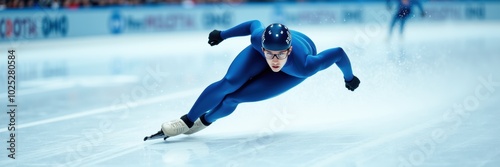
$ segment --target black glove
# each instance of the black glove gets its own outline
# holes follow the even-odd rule
[[[209,39],[208,43],[212,46],[217,45],[221,42],[223,41],[223,40],[220,34],[221,34],[221,31],[217,30],[213,30],[209,35],[208,39]]]
[[[355,75],[351,81],[345,81],[345,85],[347,89],[353,91],[359,86],[360,82],[360,81]]]

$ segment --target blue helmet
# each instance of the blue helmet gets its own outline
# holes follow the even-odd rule
[[[290,48],[291,44],[292,38],[291,34],[289,30],[285,25],[277,23],[275,23],[268,26],[263,33],[262,38],[262,47],[267,50],[271,50],[276,51],[285,50],[289,48]]]

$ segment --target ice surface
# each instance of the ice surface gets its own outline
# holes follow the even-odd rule
[[[8,131],[3,126],[0,130],[3,147],[0,152],[0,166],[380,166],[500,166],[500,123],[499,119],[500,81],[500,46],[499,22],[478,23],[409,23],[403,38],[397,35],[387,39],[386,26],[373,25],[328,27],[299,27],[295,28],[313,38],[319,51],[332,47],[342,46],[349,55],[355,73],[361,80],[360,86],[354,93],[345,89],[340,71],[334,66],[311,77],[302,84],[278,97],[260,102],[241,104],[233,114],[216,122],[205,130],[193,135],[143,142],[143,137],[159,130],[161,123],[181,116],[186,113],[204,88],[224,75],[233,57],[249,43],[249,37],[234,38],[224,41],[219,46],[211,47],[206,43],[207,32],[174,33],[82,38],[45,41],[31,41],[15,43],[20,70],[28,70],[30,66],[49,66],[42,63],[62,63],[67,70],[64,75],[43,78],[23,79],[19,81],[15,161],[7,158]],[[9,116],[2,112],[0,123],[6,126]],[[0,48],[5,51],[12,43],[2,43]],[[6,91],[0,91],[1,97],[6,97]],[[2,99],[1,107],[7,106]]]

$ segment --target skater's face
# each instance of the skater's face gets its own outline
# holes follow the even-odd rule
[[[292,50],[292,47],[289,47],[291,48],[285,50],[277,51],[262,49],[265,55],[266,59],[267,62],[270,68],[275,72],[279,72],[283,67],[287,61],[288,57],[290,54]]]

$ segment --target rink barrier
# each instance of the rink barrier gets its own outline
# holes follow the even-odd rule
[[[363,24],[373,22],[383,15],[392,15],[395,9],[388,11],[384,3],[276,3],[272,4],[248,4],[242,5],[226,4],[195,6],[169,6],[105,8],[97,8],[72,10],[66,9],[54,10],[50,9],[30,10],[8,10],[0,12],[0,42],[61,38],[104,35],[115,35],[145,33],[206,30],[228,28],[244,21],[257,19],[266,24],[277,22],[295,26],[333,26],[347,24]],[[425,20],[419,17],[413,17],[417,21],[496,21],[500,20],[499,2],[429,2],[423,4],[428,16]],[[414,7],[414,14],[418,16],[420,11]]]

